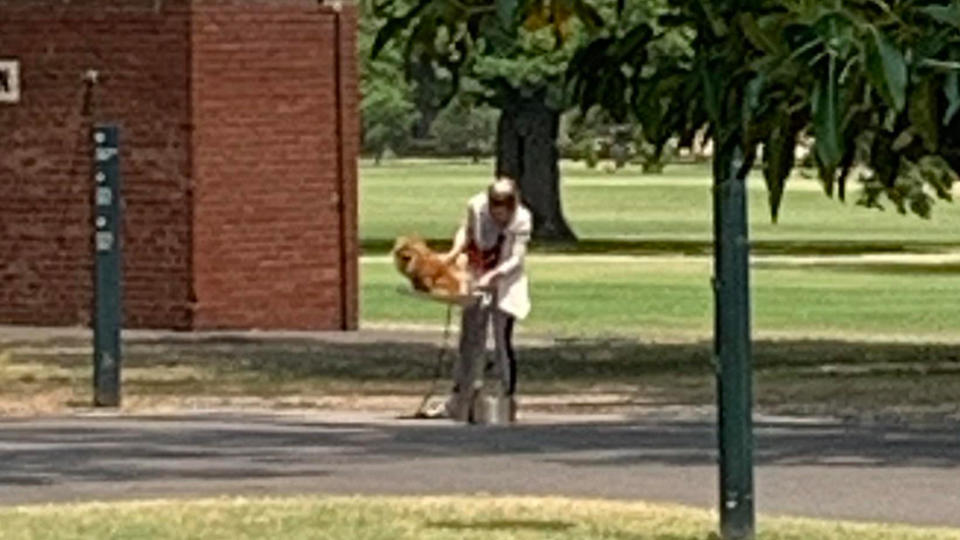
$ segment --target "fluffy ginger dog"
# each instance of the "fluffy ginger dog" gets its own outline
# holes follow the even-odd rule
[[[470,290],[469,275],[466,268],[466,257],[460,256],[453,264],[445,264],[441,259],[440,254],[430,249],[421,238],[414,236],[397,238],[395,245],[391,253],[398,271],[409,279],[414,289],[436,295],[445,296],[460,296],[468,294]]]

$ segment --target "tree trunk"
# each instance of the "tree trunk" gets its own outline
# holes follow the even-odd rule
[[[439,112],[436,108],[428,105],[423,105],[418,103],[418,110],[419,114],[412,128],[412,134],[414,139],[429,139],[431,136],[431,127]]]
[[[522,193],[523,202],[531,211],[534,224],[533,237],[538,240],[561,242],[577,241],[564,216],[561,203],[559,165],[559,154],[557,146],[560,112],[550,108],[540,99],[520,99],[509,104],[501,110],[497,131],[497,155],[496,172],[498,176],[507,176],[516,180]]]

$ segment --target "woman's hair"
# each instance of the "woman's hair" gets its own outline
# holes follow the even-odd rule
[[[488,200],[490,205],[495,206],[506,206],[512,209],[516,209],[520,198],[519,190],[515,181],[507,177],[500,177],[493,182],[488,188]]]

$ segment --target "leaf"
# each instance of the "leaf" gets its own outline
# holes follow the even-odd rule
[[[776,224],[785,188],[785,184],[794,165],[794,155],[796,144],[796,133],[791,129],[789,115],[782,114],[779,125],[774,129],[764,145],[763,160],[763,172],[768,191],[768,197],[772,221]]]
[[[682,28],[694,22],[689,13],[684,11],[685,12],[670,12],[660,15],[657,19],[657,26],[661,28]]]
[[[392,18],[377,33],[376,38],[372,47],[370,57],[375,60],[386,44],[390,41],[401,31],[405,29],[407,21],[403,18]]]
[[[956,72],[951,72],[946,77],[944,83],[944,89],[948,102],[948,106],[942,122],[944,126],[948,126],[960,109],[960,75]]]
[[[748,81],[742,90],[743,94],[742,102],[740,106],[741,120],[741,134],[744,146],[748,148],[754,147],[765,140],[775,127],[775,123],[780,121],[779,117],[771,116],[769,108],[769,96],[762,101],[764,93],[767,89],[767,73],[762,71],[757,75]]]
[[[914,57],[922,59],[930,59],[937,58],[945,47],[949,47],[951,39],[958,31],[954,28],[944,28],[937,32],[929,31],[925,30],[924,35],[918,37],[917,41],[912,45]]]
[[[705,59],[700,62],[699,69],[703,91],[703,99],[705,107],[711,122],[718,127],[720,126],[721,113],[720,110],[720,86],[715,73],[708,68]]]
[[[856,155],[856,146],[850,143],[845,151],[840,164],[840,171],[836,178],[838,198],[841,202],[845,202],[846,198],[846,182],[850,172],[852,169]]]
[[[638,24],[619,40],[617,44],[621,55],[634,56],[639,54],[640,50],[645,48],[654,35],[654,29],[647,24]],[[635,64],[641,64],[644,62],[638,62],[633,58]]]
[[[836,75],[835,58],[831,56],[829,63],[829,70],[827,78],[818,81],[813,94],[813,123],[816,154],[822,167],[823,171],[829,178],[821,177],[826,182],[830,182],[827,186],[829,190],[832,183],[835,169],[839,164],[843,155],[843,142],[840,136],[839,100]]]
[[[924,67],[928,67],[942,71],[956,71],[960,70],[960,62],[954,61],[946,61],[928,58],[923,58],[919,60],[918,64]]]
[[[904,109],[906,102],[907,80],[907,66],[903,55],[877,28],[871,27],[873,39],[867,43],[867,74],[871,81],[891,107],[898,112]]]
[[[949,24],[960,30],[960,3],[956,2],[952,2],[946,5],[927,6],[919,8],[920,11],[940,22]]]
[[[613,59],[608,56],[608,51],[615,45],[616,39],[609,37],[595,39],[586,46],[577,51],[567,66],[566,79],[572,83],[572,95],[580,104],[582,109],[585,110],[596,103],[596,79],[598,74],[611,71],[610,67],[614,64]]]
[[[903,153],[914,141],[914,133],[908,129],[901,132],[893,141],[891,148],[894,152]]]
[[[573,11],[576,15],[589,29],[594,30],[598,29],[604,26],[604,20],[598,11],[591,4],[584,0],[571,0]]]
[[[729,30],[729,27],[726,21],[715,13],[713,2],[702,1],[692,2],[692,4],[700,9],[701,14],[707,23],[714,36],[718,38],[722,38],[726,36]]]
[[[744,92],[744,96],[746,101],[747,109],[752,112],[756,111],[759,107],[760,103],[760,97],[765,88],[767,78],[766,73],[762,72],[747,83]]]
[[[518,0],[495,0],[497,16],[502,27],[509,28],[513,26],[517,9]]]
[[[526,15],[523,25],[528,31],[536,31],[550,25],[549,14],[542,9],[534,8],[535,9],[530,9]]]
[[[957,179],[957,175],[951,168],[949,164],[943,157],[937,156],[925,156],[917,162],[917,171],[924,182],[933,188],[940,199],[951,201],[953,200],[953,186]]]
[[[398,33],[407,28],[408,24],[433,0],[420,0],[420,2],[403,15],[398,17],[392,18],[377,32],[376,38],[372,47],[370,57],[375,60],[386,44],[396,37]]]
[[[870,158],[869,165],[874,172],[877,180],[879,184],[885,187],[892,187],[896,180],[899,171],[901,158],[900,154],[892,150],[894,139],[893,134],[886,131],[880,131],[875,134],[874,140],[869,153]]]
[[[936,151],[939,146],[939,127],[936,90],[932,79],[928,79],[915,85],[910,95],[908,117],[913,128],[920,136],[927,151],[932,153]]]
[[[775,37],[768,34],[758,23],[756,18],[751,13],[741,13],[738,17],[741,29],[744,35],[754,47],[769,54],[777,55],[781,53]]]

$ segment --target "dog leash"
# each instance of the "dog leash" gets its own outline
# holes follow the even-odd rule
[[[446,321],[443,332],[443,336],[441,346],[438,353],[434,370],[433,379],[428,390],[414,414],[414,418],[427,418],[428,416],[425,410],[424,410],[430,399],[435,395],[438,382],[442,377],[444,361],[449,347],[450,332],[452,324],[452,318],[453,304],[448,304],[447,308]]]

